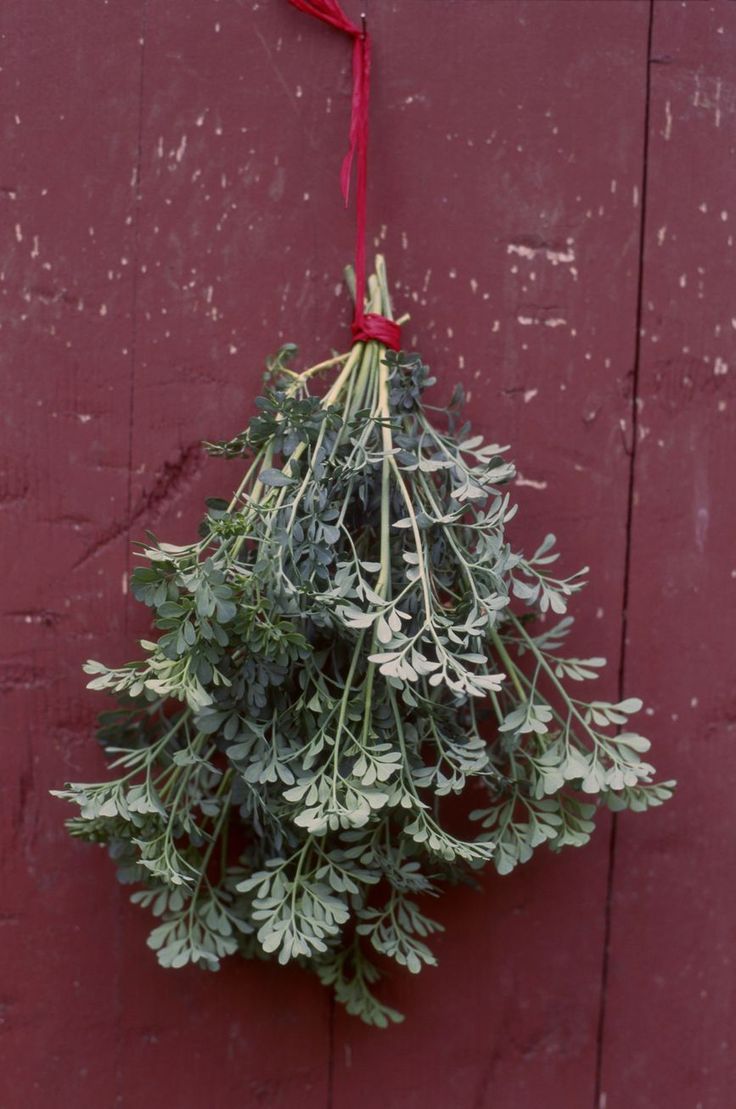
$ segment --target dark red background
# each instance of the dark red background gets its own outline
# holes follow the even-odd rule
[[[341,37],[276,0],[9,0],[3,5],[1,239],[4,386],[0,521],[4,546],[2,846],[0,1104],[8,1109],[234,1106],[292,1109],[724,1109],[732,1104],[734,841],[731,805],[736,758],[732,644],[736,566],[734,509],[736,7],[729,2],[365,0],[375,45],[369,221],[387,257],[398,309],[412,311],[409,334],[440,376],[439,396],[463,379],[478,429],[512,446],[521,474],[515,542],[531,544],[555,528],[570,571],[589,562],[593,582],[578,603],[577,653],[608,656],[603,694],[643,695],[658,767],[681,782],[675,801],[648,816],[604,817],[591,848],[540,857],[507,879],[488,878],[485,893],[453,892],[437,910],[448,931],[435,942],[440,968],[389,982],[385,996],[407,1012],[405,1025],[385,1034],[334,1011],[314,980],[299,971],[234,962],[218,975],[160,970],[144,945],[147,921],[117,886],[105,855],[66,838],[63,807],[47,789],[104,772],[91,732],[98,702],[83,690],[82,660],[124,661],[145,624],[124,591],[132,542],[148,527],[174,542],[192,535],[204,496],[232,490],[238,465],[204,460],[199,440],[235,433],[247,418],[266,354],[292,339],[313,362],[347,341],[349,310],[340,275],[352,252],[352,219],[341,209],[336,178],[348,131],[350,49]]]

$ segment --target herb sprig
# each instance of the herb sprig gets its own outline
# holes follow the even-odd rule
[[[108,845],[121,881],[139,886],[131,898],[159,919],[147,942],[166,968],[194,963],[216,971],[223,957],[238,952],[308,964],[351,1012],[380,1027],[401,1018],[374,995],[378,955],[416,972],[436,961],[428,941],[441,927],[425,910],[447,882],[491,863],[505,875],[544,844],[554,850],[588,843],[599,804],[639,811],[666,801],[675,783],[653,783],[647,740],[628,726],[642,702],[586,700],[576,690],[598,674],[604,659],[567,657],[563,649],[572,621],[566,609],[588,571],[557,577],[552,534],[529,558],[511,548],[505,530],[514,513],[507,488],[515,473],[504,446],[486,443],[462,421],[459,389],[438,426],[423,398],[433,380],[421,358],[368,342],[299,373],[291,368],[296,348],[286,345],[269,365],[264,392],[244,433],[208,447],[213,455],[247,460],[245,474],[231,501],[211,499],[197,541],[179,547],[149,538],[131,590],[152,611],[154,632],[138,659],[116,668],[89,661],[90,687],[117,694],[121,707],[101,717],[100,738],[114,775],[99,783],[74,783],[56,794],[80,807],[68,826],[73,835]],[[369,282],[369,311],[391,315],[383,259]],[[471,799],[465,825],[444,801],[450,794]],[[323,396],[312,391],[318,376],[332,370],[337,376]]]

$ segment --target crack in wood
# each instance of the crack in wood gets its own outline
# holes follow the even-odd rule
[[[203,449],[198,440],[184,448],[173,462],[165,462],[152,489],[141,497],[135,507],[130,509],[124,520],[113,523],[80,557],[72,566],[72,570],[76,570],[106,549],[122,536],[126,535],[126,560],[133,527],[142,520],[155,517],[190,485],[203,465]]]
[[[630,423],[631,430],[630,449],[625,448],[629,461],[621,630],[619,655],[618,690],[619,699],[623,699],[624,695],[632,541],[632,533],[638,435],[639,390],[644,299],[643,294],[646,230],[649,147],[651,119],[651,71],[655,0],[650,0],[646,47],[645,82],[639,242],[633,371],[627,377],[631,382]],[[604,934],[598,1024],[596,1042],[596,1059],[593,1109],[601,1109],[605,1104],[605,1094],[602,1088],[608,985],[610,967],[613,895],[616,864],[616,849],[618,824],[617,815],[613,814],[611,819],[604,914]]]

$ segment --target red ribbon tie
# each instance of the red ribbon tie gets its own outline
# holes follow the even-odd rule
[[[348,203],[353,160],[357,155],[356,194],[356,239],[355,258],[356,304],[352,330],[354,342],[375,340],[394,350],[401,349],[401,335],[399,325],[380,314],[365,312],[366,229],[367,221],[367,161],[369,93],[370,89],[371,43],[367,31],[351,22],[345,15],[336,0],[288,0],[294,7],[321,20],[353,38],[353,88],[348,150],[341,166],[340,183],[346,207]]]

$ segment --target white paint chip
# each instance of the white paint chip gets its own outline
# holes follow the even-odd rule
[[[663,137],[667,142],[671,138],[673,117],[671,107],[671,103],[668,99],[665,104],[665,125],[662,133]]]
[[[538,256],[546,258],[553,266],[560,264],[569,264],[575,261],[576,256],[572,239],[566,239],[567,250],[555,250],[545,247],[533,247],[523,244],[511,243],[507,244],[507,253],[516,255],[527,260],[532,260]],[[511,272],[517,272],[515,268]]]
[[[515,481],[516,486],[523,486],[542,491],[543,490],[547,489],[548,485],[547,481],[525,478],[518,469]]]

